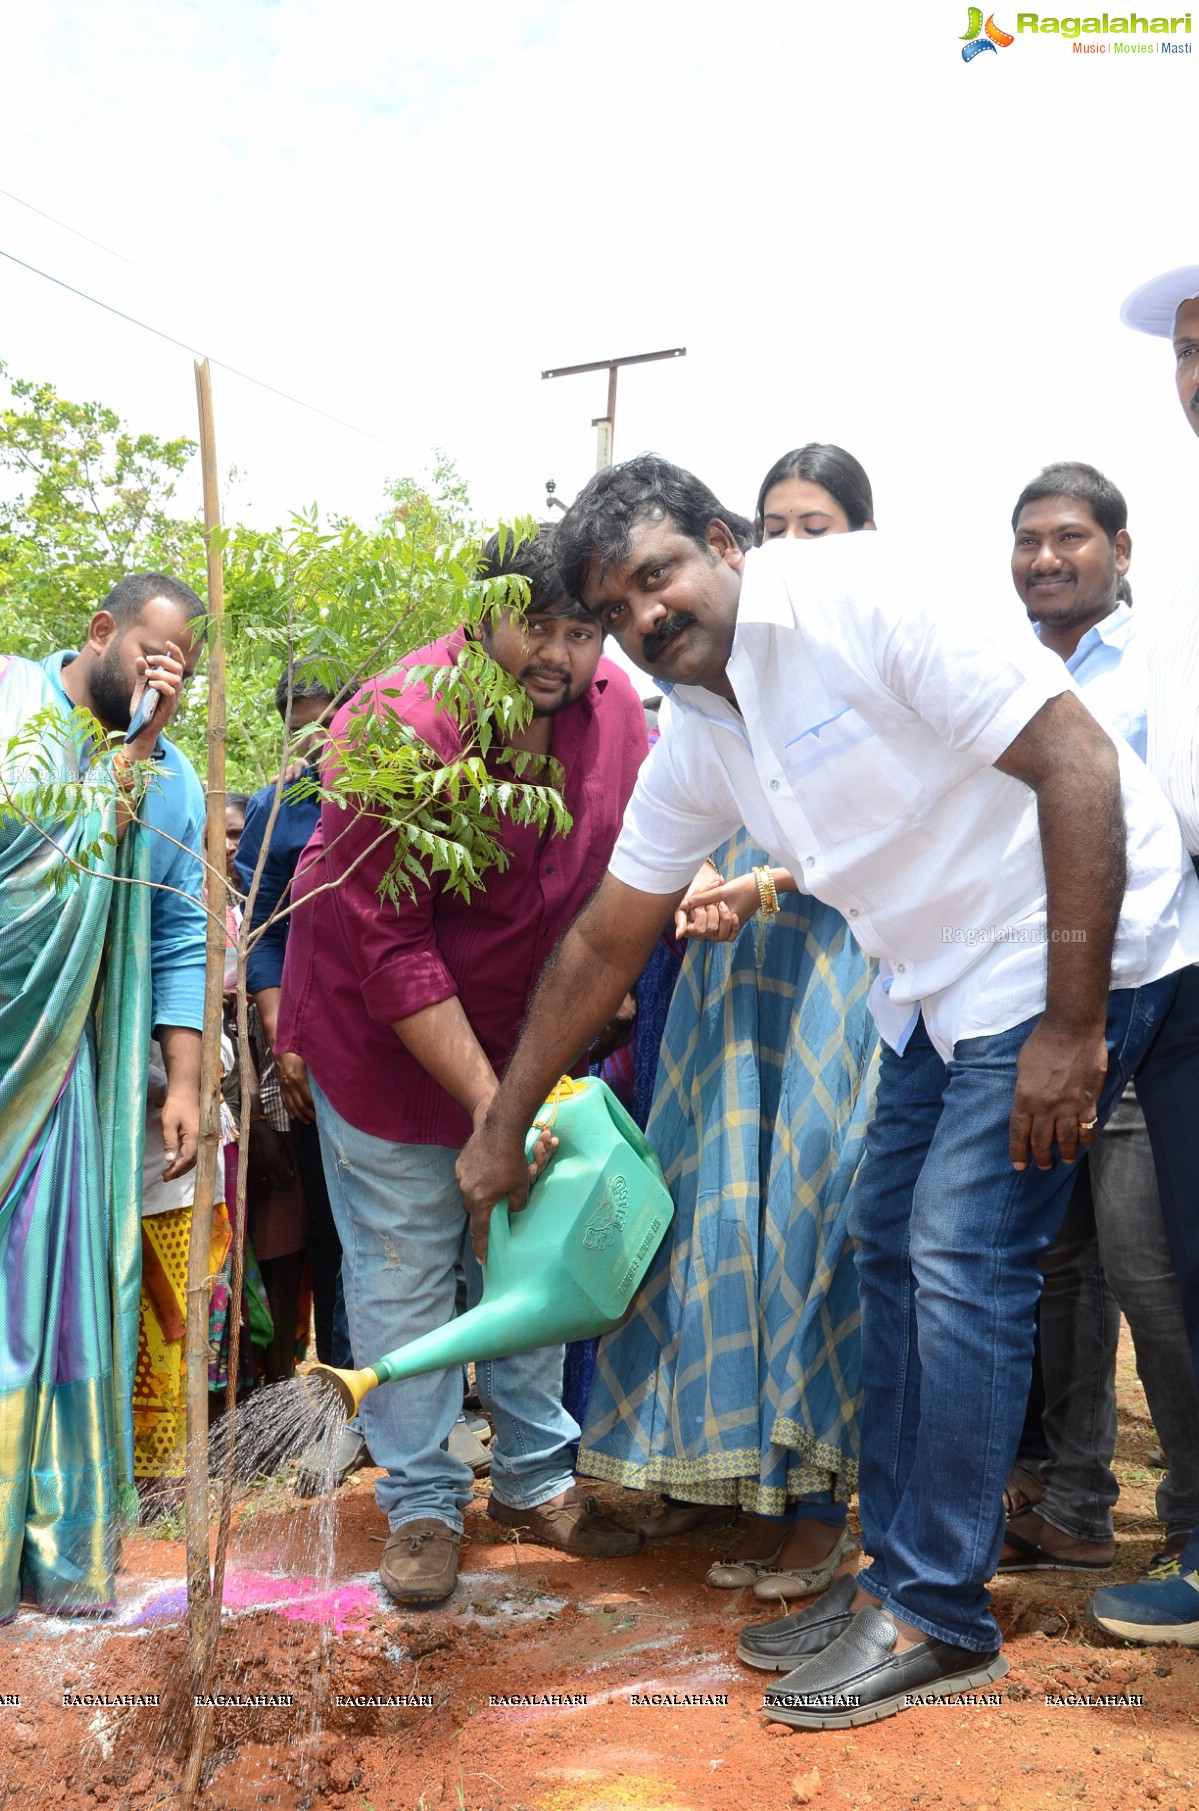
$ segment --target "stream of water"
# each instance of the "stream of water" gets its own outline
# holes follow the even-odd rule
[[[188,1597],[182,1560],[164,1546],[165,1571],[148,1580],[155,1553],[152,1541],[137,1541],[137,1578],[118,1572],[116,1610],[89,1618],[48,1616],[26,1608],[0,1635],[0,1690],[19,1692],[20,1708],[8,1708],[0,1754],[0,1803],[15,1786],[23,1804],[83,1803],[83,1787],[97,1781],[124,1786],[131,1778],[150,1794],[178,1780],[189,1745],[193,1709],[184,1636]],[[302,1647],[306,1690],[290,1722],[288,1781],[298,1806],[312,1797],[312,1769],[327,1710],[332,1639],[340,1612],[333,1580],[339,1508],[331,1474],[345,1414],[336,1397],[308,1390],[300,1377],[253,1392],[232,1418],[222,1417],[207,1435],[210,1546],[219,1506],[219,1481],[233,1445],[234,1515],[227,1564],[224,1621],[276,1608]],[[224,1628],[218,1649],[211,1688],[218,1693],[270,1693],[273,1685],[259,1649],[242,1656]],[[254,1495],[275,1491],[281,1507],[267,1511],[285,1532],[267,1566],[245,1563],[243,1533],[253,1550],[257,1518],[239,1527],[239,1513]],[[291,1514],[286,1469],[302,1451],[311,1454],[305,1467],[325,1479],[324,1492]],[[278,1803],[264,1781],[262,1803]],[[163,1531],[178,1536],[177,1517]]]

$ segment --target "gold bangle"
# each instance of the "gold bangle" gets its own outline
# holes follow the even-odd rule
[[[753,873],[758,889],[761,915],[766,919],[779,914],[780,908],[772,873],[768,865],[753,868]]]

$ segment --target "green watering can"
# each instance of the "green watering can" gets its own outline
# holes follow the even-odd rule
[[[531,1189],[526,1207],[512,1216],[503,1201],[491,1213],[481,1301],[471,1310],[357,1371],[316,1365],[304,1377],[312,1393],[334,1393],[349,1417],[378,1383],[599,1335],[618,1325],[669,1227],[674,1208],[657,1158],[643,1134],[603,1081],[562,1079],[525,1144],[530,1158],[547,1111],[560,1145]]]

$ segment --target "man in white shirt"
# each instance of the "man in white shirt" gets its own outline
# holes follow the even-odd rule
[[[523,1135],[548,1088],[611,1013],[683,896],[701,857],[741,823],[812,893],[841,909],[863,948],[887,965],[874,1005],[888,1048],[851,1222],[859,1247],[863,1350],[861,1506],[868,1572],[835,1584],[807,1610],[742,1634],[741,1656],[768,1670],[795,1669],[765,1701],[770,1716],[803,1727],[850,1727],[906,1708],[910,1694],[943,1695],[989,1682],[1007,1671],[985,1587],[1002,1545],[1001,1493],[1017,1444],[1028,1386],[1039,1255],[1057,1230],[1074,1161],[1147,1051],[1175,992],[1177,971],[1199,953],[1199,895],[1170,812],[1143,766],[1098,726],[1059,660],[1030,636],[1009,603],[931,594],[908,550],[879,533],[742,554],[714,494],[690,475],[649,454],[595,475],[558,528],[563,577],[640,667],[671,688],[670,724],[639,778],[607,876],[554,954],[487,1120],[464,1149],[457,1168],[478,1251],[496,1199],[524,1200]]]
[[[1199,1219],[1195,1170],[1199,1160],[1199,1066],[1187,1039],[1165,1034],[1158,1042],[1152,1074],[1138,1080],[1138,1092],[1153,1143],[1166,1234],[1179,1287],[1195,1371],[1199,1378]],[[1148,761],[1178,815],[1189,852],[1199,858],[1199,562],[1184,581],[1166,619],[1149,644]],[[1159,1571],[1131,1586],[1106,1588],[1096,1593],[1088,1606],[1089,1616],[1106,1631],[1140,1643],[1171,1641],[1199,1646],[1199,1532],[1197,1528],[1181,1553],[1176,1571]],[[1122,304],[1121,319],[1133,329],[1173,341],[1175,386],[1189,427],[1199,435],[1199,264],[1164,273],[1138,288]],[[1182,976],[1172,1020],[1175,1028],[1199,1022],[1199,972],[1192,968]]]

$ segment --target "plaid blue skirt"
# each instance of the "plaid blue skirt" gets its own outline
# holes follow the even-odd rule
[[[877,1072],[877,1038],[866,1004],[872,972],[838,912],[801,894],[785,894],[777,918],[751,921],[732,944],[696,943],[686,956],[666,1023],[648,1127],[677,1207],[673,1226],[624,1325],[601,1341],[579,1454],[579,1471],[632,1487],[779,1516],[791,1499],[825,1494],[847,1501],[856,1484],[861,1331],[853,1254],[846,1228],[848,1194],[863,1148]],[[741,832],[716,857],[724,874],[739,873],[767,859]]]

